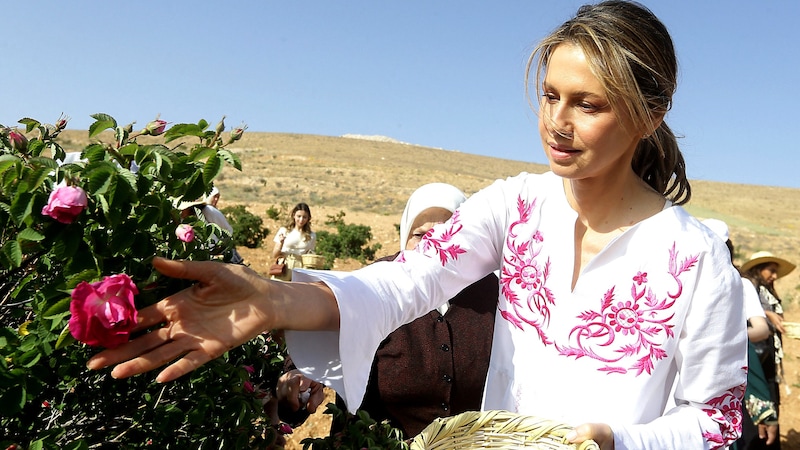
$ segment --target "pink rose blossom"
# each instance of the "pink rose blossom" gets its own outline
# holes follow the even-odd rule
[[[114,348],[128,341],[130,332],[136,324],[137,318],[137,312],[134,302],[134,297],[139,291],[129,276],[124,273],[106,277],[102,281],[94,283],[81,282],[73,291],[70,306],[71,317],[69,321],[70,332],[75,339],[92,346],[100,346],[108,348]]]
[[[187,224],[181,224],[176,227],[175,233],[179,240],[186,242],[191,242],[195,239],[195,234],[192,226]]]
[[[252,374],[256,371],[255,370],[253,365],[243,365],[242,368],[247,372],[250,374]]]
[[[68,224],[72,223],[76,218],[88,205],[88,199],[86,193],[82,188],[74,186],[61,186],[50,193],[47,205],[42,210],[42,214],[53,218],[61,223]]]
[[[281,422],[277,427],[277,430],[280,435],[292,434],[293,433],[293,429],[292,428],[289,424]]]

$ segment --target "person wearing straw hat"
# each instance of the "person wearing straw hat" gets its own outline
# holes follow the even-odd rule
[[[770,445],[778,439],[777,414],[774,402],[770,394],[767,381],[755,349],[755,344],[764,341],[772,336],[756,288],[748,281],[742,283],[744,294],[745,317],[747,318],[748,348],[748,362],[747,385],[742,410],[742,436],[732,448],[736,450],[751,450],[764,443]],[[704,219],[702,223],[716,233],[726,244],[730,253],[731,263],[734,264],[734,245],[730,238],[728,225],[722,219]],[[764,442],[755,442],[759,435]]]
[[[266,330],[284,329],[291,357],[304,374],[334,387],[354,412],[363,400],[375,351],[386,336],[401,325],[422,316],[488,274],[499,271],[500,286],[491,353],[481,409],[549,418],[572,426],[563,439],[575,445],[595,440],[603,450],[720,449],[732,445],[741,433],[741,407],[746,383],[747,343],[740,276],[732,266],[724,243],[681,206],[690,200],[691,189],[677,138],[665,120],[677,88],[678,61],[667,27],[647,8],[633,1],[611,0],[585,5],[541,41],[529,56],[526,83],[537,118],[541,147],[550,164],[547,173],[523,173],[497,181],[469,197],[444,224],[435,225],[416,248],[395,261],[377,263],[349,272],[298,270],[292,283],[273,282],[244,267],[207,262],[154,259],[152,265],[164,275],[199,281],[194,286],[139,311],[138,329],[153,329],[116,348],[102,351],[87,362],[92,370],[116,364],[112,376],[128,377],[164,366],[155,380],[172,381]],[[675,408],[666,409],[675,382]],[[420,164],[437,164],[421,158]]]
[[[393,331],[380,345],[375,355],[365,396],[359,408],[369,413],[371,418],[379,422],[387,420],[407,437],[414,437],[435,419],[480,409],[482,393],[487,374],[498,293],[498,277],[492,273],[467,287],[451,299],[425,315]],[[409,198],[402,214],[400,225],[400,251],[375,261],[393,261],[405,250],[413,250],[435,224],[446,222],[466,197],[457,187],[443,183],[431,183],[419,187]],[[281,376],[276,389],[277,396],[287,412],[303,409],[313,413],[323,400],[321,385],[305,377],[296,369]],[[298,394],[311,388],[310,396],[300,405]],[[338,431],[335,422],[330,430],[332,434]],[[339,396],[336,403],[344,409]]]
[[[771,400],[774,404],[776,415],[780,415],[780,384],[783,380],[783,368],[782,364],[783,356],[782,335],[785,331],[783,324],[783,310],[781,300],[774,286],[776,280],[789,274],[795,269],[796,265],[767,251],[759,251],[752,254],[750,258],[740,268],[742,275],[749,280],[757,288],[761,304],[767,317],[771,332],[771,336],[765,341],[755,344],[755,350],[762,367],[768,386]],[[769,445],[759,428],[759,439],[753,439],[748,449],[780,449],[779,438]],[[769,425],[778,428],[777,418]]]

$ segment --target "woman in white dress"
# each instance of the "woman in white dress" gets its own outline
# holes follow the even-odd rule
[[[482,405],[485,410],[503,409],[562,421],[577,427],[568,437],[572,443],[594,438],[604,449],[725,448],[739,437],[747,362],[741,278],[731,264],[727,248],[712,232],[680,207],[691,195],[677,141],[664,120],[676,88],[677,64],[671,39],[664,25],[646,8],[629,1],[608,1],[580,8],[576,15],[545,38],[530,56],[529,69],[538,98],[539,133],[552,171],[539,175],[525,173],[497,182],[468,198],[446,223],[434,227],[413,251],[405,251],[396,261],[377,263],[349,273],[298,271],[292,284],[271,283],[245,268],[157,259],[154,266],[165,275],[199,280],[198,284],[139,313],[142,328],[166,321],[166,326],[90,360],[92,369],[119,363],[111,375],[123,378],[174,362],[158,374],[159,382],[174,379],[267,329],[314,330],[285,333],[296,367],[335,389],[353,410],[361,403],[376,348],[390,331],[424,314],[478,279],[499,270],[500,288],[492,351]]]
[[[303,268],[302,255],[313,253],[316,246],[316,233],[311,230],[311,214],[310,207],[305,203],[298,203],[290,212],[290,223],[279,229],[274,238],[274,246],[271,260],[277,264],[285,263],[285,272],[280,275],[273,275],[272,279],[291,281],[293,268]]]

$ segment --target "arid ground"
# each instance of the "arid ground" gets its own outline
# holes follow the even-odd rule
[[[233,148],[244,164],[240,173],[229,167],[225,168],[217,183],[222,193],[219,207],[243,204],[252,213],[262,217],[271,233],[260,249],[239,249],[248,265],[262,273],[266,272],[274,232],[282,225],[267,218],[267,208],[286,209],[301,201],[311,205],[315,230],[330,229],[324,225],[327,216],[345,212],[344,222],[370,226],[376,243],[383,245],[377,256],[393,253],[399,248],[397,227],[406,199],[419,185],[436,181],[454,184],[469,195],[497,179],[515,175],[522,171],[539,172],[546,170],[546,166],[402,144],[370,140],[295,134],[265,133],[247,133]],[[736,247],[736,263],[740,264],[755,251],[766,250],[794,262],[800,262],[800,189],[745,185],[694,180],[692,201],[685,207],[700,218],[712,217],[725,220],[731,228],[731,237]],[[784,450],[800,450],[800,340],[785,339],[785,384],[782,392],[781,435]],[[776,287],[782,298],[788,321],[800,322],[800,270],[796,270],[788,276],[778,281]],[[312,416],[290,439],[287,448],[297,449],[302,438],[327,434],[329,418],[319,413]],[[68,150],[78,150],[85,142],[85,132],[68,132],[62,138]],[[361,266],[357,261],[336,261],[335,270],[351,270]]]

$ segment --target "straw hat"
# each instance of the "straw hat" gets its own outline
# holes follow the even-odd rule
[[[741,271],[745,272],[758,265],[771,262],[777,264],[777,277],[780,278],[787,275],[795,269],[796,265],[791,263],[788,261],[774,256],[771,252],[765,251],[760,251],[753,254],[748,261],[741,266]]]

